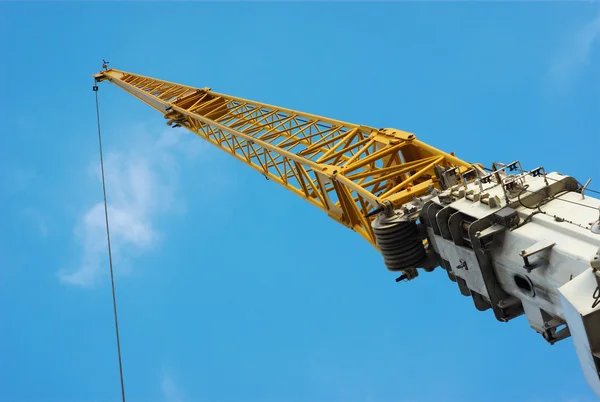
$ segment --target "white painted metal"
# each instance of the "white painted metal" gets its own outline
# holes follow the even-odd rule
[[[600,200],[587,194],[582,198],[582,189],[574,179],[557,173],[545,174],[541,170],[536,178],[529,172],[521,172],[514,175],[502,171],[491,176],[493,180],[484,184],[481,180],[454,186],[430,199],[436,205],[435,224],[425,224],[429,243],[452,279],[456,278],[477,297],[482,296],[492,309],[513,304],[519,311],[506,320],[525,313],[531,327],[553,343],[571,335],[587,382],[600,398],[599,358],[600,354],[600,304],[591,309],[598,284],[590,261],[599,262],[593,259],[600,247],[600,235],[595,229],[598,225]],[[518,214],[520,223],[502,228],[496,221],[488,231],[494,232],[492,244],[487,249],[494,282],[503,292],[502,299],[495,305],[491,295],[489,274],[487,286],[482,267],[483,260],[468,243],[456,238],[456,231],[451,238],[435,233],[433,225],[455,227],[460,215],[471,221],[484,219],[502,210]],[[464,227],[468,230],[469,221]],[[558,332],[562,327],[568,329]],[[600,290],[597,296],[600,302]],[[451,218],[458,211],[457,217]]]
[[[600,304],[593,309],[590,300],[598,285],[596,276],[590,268],[559,288],[563,310],[580,363],[586,380],[595,393],[600,397],[600,379],[598,375],[598,354],[600,350]]]

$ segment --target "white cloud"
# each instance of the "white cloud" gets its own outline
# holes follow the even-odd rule
[[[126,138],[132,138],[133,142],[119,150],[111,150],[105,145],[105,176],[106,180],[111,241],[115,274],[122,274],[129,271],[127,260],[139,253],[149,250],[155,246],[160,239],[160,233],[156,227],[156,219],[162,215],[182,212],[184,205],[176,198],[181,160],[193,158],[208,145],[187,131],[168,129],[158,137],[143,130],[136,130],[124,133]],[[77,269],[59,271],[59,278],[64,283],[80,286],[92,286],[109,273],[107,266],[107,246],[104,204],[101,198],[82,214],[75,229],[75,237],[82,245],[82,259]],[[98,161],[90,170],[90,175],[97,180],[98,188],[101,188],[101,171]]]
[[[563,86],[569,84],[574,75],[582,68],[589,65],[594,45],[600,44],[600,11],[596,17],[571,35],[566,38],[560,49],[554,62],[551,66],[549,71],[550,77],[556,85]]]
[[[50,234],[51,219],[48,213],[36,207],[29,207],[23,207],[22,211],[21,211],[24,223],[30,227],[30,228],[34,228],[39,235],[44,238]]]
[[[165,402],[184,402],[184,394],[180,388],[175,382],[170,374],[165,370],[163,370],[161,382],[161,388]]]

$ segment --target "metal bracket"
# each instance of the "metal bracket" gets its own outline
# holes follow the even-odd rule
[[[587,188],[591,182],[592,180],[590,177],[582,188],[581,191],[581,198],[584,199],[585,199],[585,197],[584,193]]]
[[[556,243],[543,239],[536,243],[525,250],[521,250],[520,254],[524,261],[524,267],[529,273],[534,269],[546,264],[540,258],[533,263],[529,262],[529,257],[541,252],[552,248]]]
[[[434,171],[439,183],[442,190],[446,190],[451,188],[454,186],[459,184],[458,175],[457,177],[458,167],[448,168],[444,168],[438,165],[434,166]]]
[[[495,274],[489,250],[486,250],[484,240],[481,236],[483,231],[493,225],[492,216],[490,215],[472,223],[469,229],[469,236],[479,264],[485,287],[489,296],[489,300],[496,319],[502,322],[506,322],[523,314],[523,309],[519,299],[510,296],[501,286]],[[481,235],[477,236],[478,232]]]
[[[413,268],[408,268],[410,269],[403,270],[403,274],[397,278],[396,279],[395,281],[398,282],[405,281],[409,281],[414,279],[418,276],[418,272],[417,270]]]
[[[542,333],[542,335],[546,341],[552,345],[559,341],[563,340],[571,336],[570,329],[566,326],[557,331],[556,327],[548,329]]]

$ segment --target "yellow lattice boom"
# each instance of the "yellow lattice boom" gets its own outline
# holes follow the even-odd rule
[[[353,124],[214,92],[209,88],[196,88],[117,70],[109,69],[94,75],[97,82],[107,80],[135,96],[163,114],[170,126],[183,127],[230,154],[272,180],[326,212],[330,217],[359,233],[373,246],[377,247],[369,213],[387,204],[398,206],[428,192],[431,186],[440,189],[433,167],[455,168],[458,175],[474,169],[476,165],[468,163],[417,140],[414,134],[391,128],[380,129]]]

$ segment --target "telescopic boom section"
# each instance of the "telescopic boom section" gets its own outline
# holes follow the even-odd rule
[[[107,80],[140,99],[164,115],[171,127],[184,127],[211,143],[219,147],[264,175],[323,210],[332,218],[357,232],[377,249],[377,243],[371,224],[374,215],[386,205],[398,207],[441,186],[435,170],[454,168],[458,178],[477,167],[419,141],[412,133],[394,129],[380,129],[348,123],[213,92],[208,88],[195,88],[113,69],[109,69],[94,75],[97,82]]]

